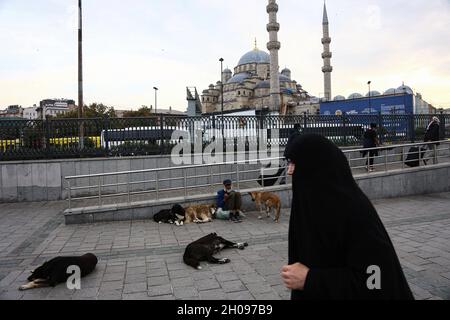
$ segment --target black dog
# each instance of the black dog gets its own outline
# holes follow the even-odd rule
[[[236,248],[242,250],[249,245],[246,243],[235,243],[228,241],[223,238],[218,236],[215,232],[188,245],[185,251],[183,258],[184,262],[188,265],[196,269],[201,270],[200,261],[207,261],[211,263],[218,264],[225,264],[231,261],[228,259],[218,259],[212,256],[225,248]]]
[[[185,217],[185,209],[179,205],[178,204],[173,206],[169,211],[169,209],[161,210],[159,213],[155,214],[153,218],[155,222],[160,223],[167,223],[181,225],[184,223]]]
[[[96,267],[98,260],[96,256],[90,253],[79,257],[58,257],[46,262],[41,266],[32,272],[32,274],[28,279],[29,283],[20,287],[19,290],[25,290],[44,287],[54,287],[58,284],[66,282],[71,275],[67,273],[70,266],[79,266],[81,273],[81,278],[91,273]]]

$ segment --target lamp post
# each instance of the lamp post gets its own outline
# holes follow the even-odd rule
[[[83,118],[84,114],[83,88],[83,80],[82,47],[82,0],[78,0],[79,10],[79,17],[78,40],[78,116],[80,120]],[[79,141],[80,149],[84,149],[84,126],[82,121],[80,124],[80,139]]]
[[[371,81],[368,81],[369,93],[369,106],[370,114],[372,113],[371,100]]]
[[[153,88],[155,91],[155,114],[157,114],[157,91],[160,90],[156,87],[153,87]]]
[[[223,70],[223,63],[224,59],[222,58],[219,59],[219,60],[221,64],[221,109],[222,127],[222,139],[224,139],[224,95]]]

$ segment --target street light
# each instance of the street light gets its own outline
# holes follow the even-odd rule
[[[84,117],[84,111],[83,88],[83,59],[82,36],[82,0],[79,0],[78,3],[79,24],[78,29],[78,116],[80,120]],[[84,149],[84,125],[82,121],[80,123],[80,139],[79,141],[80,149]],[[45,118],[45,113],[44,116]]]
[[[222,58],[219,59],[219,60],[221,64],[221,108],[222,126],[222,139],[224,139],[224,95],[223,70],[223,63],[224,59]]]
[[[157,91],[160,90],[156,87],[153,87],[153,88],[155,91],[155,114],[157,114]]]
[[[369,110],[370,114],[372,113],[371,100],[371,81],[368,81],[369,91]]]

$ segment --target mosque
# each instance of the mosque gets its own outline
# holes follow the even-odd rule
[[[234,69],[234,75],[230,69],[223,70],[224,88],[224,99],[223,103],[224,107],[224,111],[251,109],[259,110],[270,105],[271,90],[270,75],[270,55],[256,47],[253,50],[243,55]],[[280,86],[280,97],[282,109],[287,111],[286,107],[295,107],[299,102],[308,100],[309,94],[303,89],[301,85],[291,78],[291,72],[288,68],[284,68],[278,75]],[[209,89],[203,90],[202,99],[203,113],[212,113],[221,111],[221,83],[219,80],[216,85],[210,84]]]
[[[275,0],[270,0],[266,10],[269,16],[268,30],[270,39],[267,48],[271,54],[257,48],[256,42],[254,49],[244,54],[239,61],[233,72],[228,68],[222,71],[222,79],[215,84],[211,84],[208,89],[202,91],[201,98],[201,113],[213,113],[222,111],[222,102],[224,112],[244,110],[266,110],[282,114],[289,114],[302,103],[309,101],[311,97],[296,80],[292,79],[291,71],[287,68],[279,72],[278,51],[282,48],[277,36],[281,26],[277,21],[278,5]]]
[[[267,45],[268,53],[258,48],[256,42],[253,50],[244,54],[233,71],[227,68],[222,73],[222,79],[211,85],[199,95],[196,89],[192,91],[188,87],[188,115],[192,116],[202,114],[239,112],[251,110],[262,111],[283,115],[308,113],[313,114],[340,114],[344,112],[352,114],[364,114],[376,112],[390,114],[399,112],[408,114],[415,113],[433,113],[433,107],[425,101],[419,93],[415,94],[410,87],[403,85],[397,89],[393,88],[381,93],[373,90],[366,95],[356,93],[346,97],[339,95],[332,98],[331,75],[334,69],[331,65],[332,52],[330,50],[331,37],[329,31],[329,23],[326,4],[324,4],[322,25],[323,31],[322,44],[324,49],[322,54],[324,81],[324,97],[321,99],[311,96],[296,80],[292,79],[291,71],[287,68],[279,72],[278,53],[281,47],[278,37],[280,26],[277,20],[278,5],[275,0],[268,0],[267,11],[269,18],[267,29],[270,39]]]

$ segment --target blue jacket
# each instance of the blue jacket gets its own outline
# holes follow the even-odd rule
[[[217,196],[217,207],[223,209],[225,206],[225,190],[221,189],[223,190],[218,191]]]

